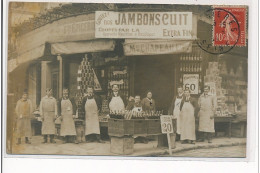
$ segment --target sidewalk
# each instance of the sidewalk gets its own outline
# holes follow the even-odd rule
[[[14,144],[13,151],[14,154],[28,154],[47,155],[45,154],[68,155],[95,156],[99,155],[100,156],[115,156],[118,154],[110,153],[110,144],[109,140],[104,143],[84,143],[76,144],[72,143],[62,144],[61,140],[56,139],[57,144],[41,144],[42,140],[43,140],[41,136],[33,136],[31,140],[32,144],[22,144],[18,146]],[[182,144],[178,141],[176,144],[176,148],[171,150],[174,153],[190,150],[215,148],[219,147],[234,146],[243,145],[246,151],[246,138],[215,138],[211,144],[204,142],[198,142],[195,144]],[[157,141],[151,141],[147,144],[140,143],[134,144],[134,153],[127,156],[153,156],[168,155],[168,148],[157,148]]]

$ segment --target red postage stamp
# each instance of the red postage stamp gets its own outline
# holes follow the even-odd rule
[[[214,8],[214,15],[213,36],[213,45],[216,46],[245,46],[246,44],[246,8],[240,7],[221,7],[217,8]]]

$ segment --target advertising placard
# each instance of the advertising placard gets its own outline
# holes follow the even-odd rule
[[[98,38],[149,38],[178,39],[195,39],[196,35],[193,31],[193,17],[192,12],[124,12],[102,11],[95,11],[95,37]]]
[[[191,94],[199,94],[199,74],[184,74],[183,77],[183,85],[184,89],[187,88],[189,88]]]

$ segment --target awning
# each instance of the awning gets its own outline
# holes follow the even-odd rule
[[[74,42],[56,43],[51,44],[51,54],[55,55],[60,54],[68,54],[83,53],[92,52],[109,51],[113,51],[115,47],[115,42],[114,40],[106,39],[101,39],[101,40],[83,41]]]
[[[36,48],[35,48],[23,53],[24,54],[19,54],[16,58],[9,60],[8,61],[8,72],[10,72],[14,71],[17,67],[22,65],[23,64],[24,64],[33,60],[35,60],[43,56],[44,54],[45,48],[45,44],[40,46]]]
[[[160,40],[156,39],[152,40],[147,40],[129,39],[125,39],[124,48],[124,53],[126,56],[141,55],[147,55],[166,54],[171,54],[188,53],[192,52],[192,40],[170,40],[172,39],[164,40]]]

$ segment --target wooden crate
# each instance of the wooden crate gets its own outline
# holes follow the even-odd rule
[[[112,136],[111,139],[110,152],[113,153],[123,155],[128,155],[133,153],[134,149],[134,138],[132,137],[126,136],[122,137],[118,137]]]
[[[147,122],[148,120],[141,119],[139,120],[135,119],[134,122],[134,134],[137,135],[146,136],[147,134]]]
[[[161,133],[161,126],[160,119],[150,119],[145,121],[147,121],[147,134],[150,135],[156,135]]]
[[[239,122],[237,123],[232,123],[231,130],[232,137],[238,137],[245,138],[247,134],[246,135],[247,131],[247,123],[245,122]]]
[[[134,121],[132,120],[116,119],[109,119],[108,122],[108,133],[110,136],[114,136],[121,137],[127,135],[133,135],[134,133]]]

